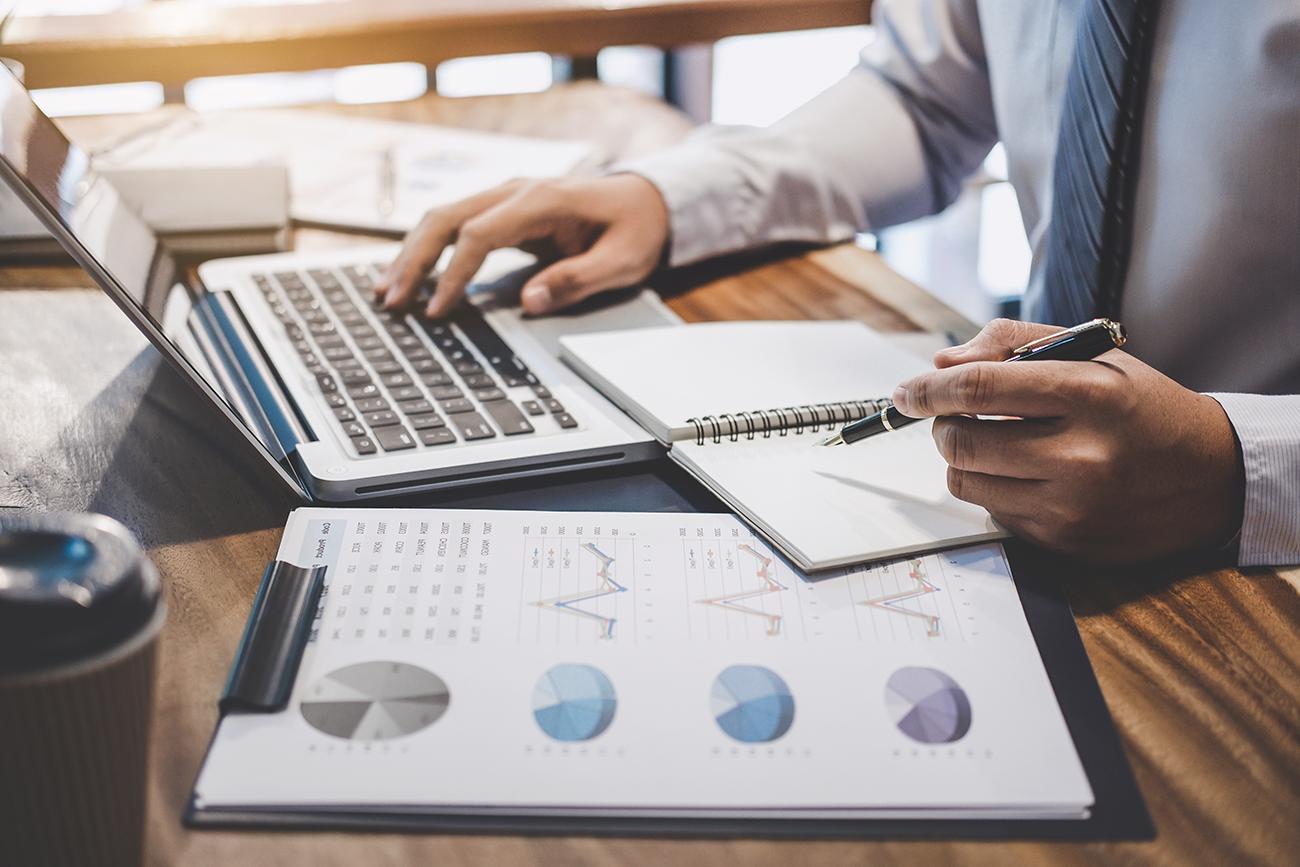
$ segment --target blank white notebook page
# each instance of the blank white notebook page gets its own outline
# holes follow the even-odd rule
[[[672,456],[705,480],[732,505],[787,549],[800,555],[809,569],[862,560],[865,551],[877,557],[961,542],[1004,537],[983,508],[954,499],[947,490],[946,465],[932,441],[929,421],[852,446],[820,448],[813,445],[826,431],[749,439],[675,443]]]
[[[563,347],[611,399],[622,405],[622,394],[669,428],[680,428],[690,418],[799,405],[887,397],[898,383],[927,369],[924,363],[910,354],[902,352],[861,322],[772,322],[704,323],[607,334],[579,335],[562,340]]]

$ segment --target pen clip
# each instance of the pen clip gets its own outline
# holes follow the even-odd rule
[[[1050,334],[1023,345],[1012,352],[1013,356],[1021,356],[1066,338],[1074,336],[1089,331],[1103,329],[1107,331],[1115,347],[1122,347],[1126,341],[1126,335],[1122,325],[1112,320],[1104,318],[1097,318]]]

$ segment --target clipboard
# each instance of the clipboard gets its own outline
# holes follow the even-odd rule
[[[1156,833],[1089,662],[1070,609],[1055,577],[1064,565],[1052,556],[1015,540],[1005,544],[1024,612],[1096,801],[1085,819],[836,819],[535,817],[527,816],[387,813],[334,811],[315,813],[261,809],[213,809],[189,800],[182,822],[193,829],[340,830],[379,832],[788,839],[978,839],[1083,841],[1152,839]],[[221,703],[222,713],[274,712],[287,703],[320,597],[325,569],[308,570],[277,561],[268,565]],[[391,502],[382,505],[601,511],[723,512],[718,503],[680,471],[663,463],[647,469],[601,470],[562,482],[505,483],[458,495]]]

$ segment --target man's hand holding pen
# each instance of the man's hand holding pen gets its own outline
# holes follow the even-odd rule
[[[1003,365],[1016,348],[1060,329],[1036,324],[996,319],[969,343],[936,353],[936,370],[902,383],[892,396],[897,410],[911,417],[934,417],[933,438],[949,466],[948,483],[954,497],[985,507],[1004,527],[1040,545],[1098,560],[1139,561],[1188,550],[1212,548],[1229,542],[1241,526],[1245,476],[1233,427],[1216,400],[1187,389],[1127,353],[1114,348],[1092,361],[1044,361]]]

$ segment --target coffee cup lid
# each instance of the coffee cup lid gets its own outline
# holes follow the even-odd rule
[[[124,641],[150,620],[160,600],[160,581],[130,533],[119,523],[102,515],[22,512],[0,514],[0,674],[22,673],[91,657]]]

